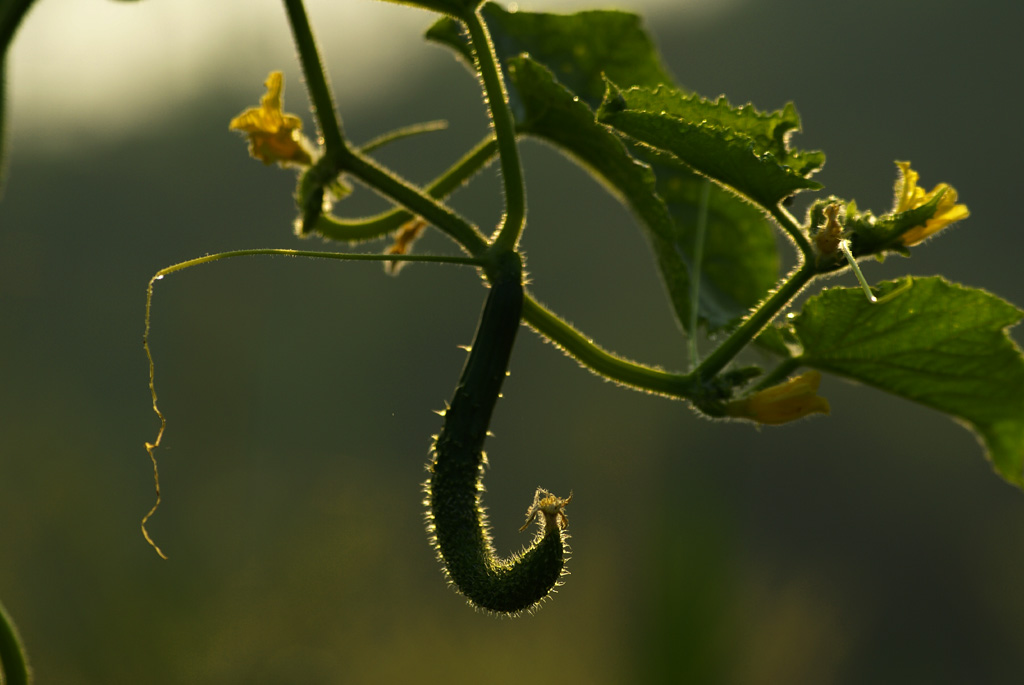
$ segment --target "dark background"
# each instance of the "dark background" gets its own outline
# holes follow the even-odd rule
[[[1024,497],[993,474],[972,434],[945,417],[865,388],[825,379],[834,415],[776,429],[708,422],[682,404],[606,384],[523,329],[494,425],[487,499],[499,551],[519,549],[522,514],[537,484],[563,494],[573,489],[571,577],[537,615],[510,620],[477,614],[446,586],[424,534],[420,489],[430,439],[460,369],[485,292],[472,270],[416,264],[391,279],[376,265],[263,258],[224,262],[169,276],[156,286],[152,337],[161,405],[169,424],[160,458],[164,502],[150,529],[171,560],[161,561],[139,534],[138,521],[152,504],[152,472],[143,444],[156,436],[141,342],[145,284],[158,268],[206,253],[245,247],[319,247],[291,237],[293,175],[252,161],[226,122],[257,99],[269,68],[288,73],[287,110],[306,112],[295,63],[265,63],[256,37],[240,45],[230,88],[197,78],[197,91],[167,120],[117,136],[57,148],[13,137],[0,225],[0,596],[18,621],[41,683],[519,683],[534,679],[562,683],[1012,683],[1024,672]],[[1024,305],[1020,223],[1024,12],[1017,3],[889,2],[829,3],[789,0],[736,4],[731,12],[693,22],[663,9],[649,23],[673,72],[686,87],[769,109],[795,100],[806,128],[793,144],[829,154],[819,178],[830,191],[881,212],[890,208],[895,158],[912,160],[926,187],[949,181],[973,212],[970,220],[904,258],[865,266],[869,280],[934,272]],[[608,348],[645,362],[684,369],[686,352],[642,237],[630,216],[602,188],[548,147],[525,142],[530,219],[524,242],[536,295]],[[445,52],[408,33],[410,82],[384,82],[368,97],[345,99],[345,73],[375,66],[328,59],[348,135],[361,142],[395,126],[446,117],[452,130],[397,144],[379,156],[414,181],[428,181],[485,133],[487,124],[474,79]],[[496,222],[501,188],[491,170],[451,202],[483,226]],[[316,25],[326,56],[359,26]],[[382,206],[365,191],[340,208],[357,214]],[[443,238],[429,237],[423,251],[448,250]]]

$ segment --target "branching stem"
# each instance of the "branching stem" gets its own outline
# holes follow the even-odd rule
[[[394,231],[413,218],[413,213],[403,208],[396,208],[373,217],[354,220],[342,219],[328,215],[321,215],[313,228],[313,232],[327,239],[348,242],[355,242],[377,238]],[[444,173],[423,189],[425,193],[436,200],[445,198],[464,184],[476,173],[492,161],[497,151],[496,140],[493,135],[484,139]]]
[[[486,250],[488,243],[477,227],[421,189],[399,177],[370,158],[354,150],[348,149],[342,153],[339,169],[350,173],[386,197],[400,204],[413,214],[421,217],[447,234],[453,239],[470,255],[479,256]]]

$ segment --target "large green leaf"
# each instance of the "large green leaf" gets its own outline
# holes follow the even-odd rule
[[[570,15],[510,13],[491,3],[482,9],[504,68],[518,131],[547,140],[594,173],[631,208],[644,225],[679,323],[689,330],[691,302],[690,275],[694,270],[694,236],[704,180],[671,156],[625,143],[612,129],[597,122],[593,111],[604,93],[604,72],[630,84],[657,85],[670,79],[637,16],[617,11],[594,11]],[[712,330],[730,326],[760,300],[777,279],[779,263],[772,226],[758,210],[715,185],[709,193],[707,235],[702,263],[699,309],[699,318]],[[427,32],[430,38],[456,50],[471,65],[471,56],[457,21],[441,19]]]
[[[735,190],[766,208],[801,190],[820,189],[821,185],[808,177],[824,164],[823,152],[792,150],[788,144],[788,136],[800,126],[799,117],[791,104],[776,112],[762,114],[749,105],[733,108],[724,97],[714,101],[684,93],[672,86],[619,88],[614,82],[609,82],[608,92],[598,111],[599,120],[642,142],[670,153],[695,170]]]
[[[990,293],[950,283],[939,277],[908,279],[883,283],[875,289],[881,300],[877,305],[869,303],[860,289],[832,288],[810,299],[791,324],[804,350],[797,360],[805,365],[850,378],[952,415],[978,434],[996,471],[1009,482],[1024,488],[1024,357],[1006,331],[1024,317],[1024,312]]]
[[[490,1],[481,8],[481,13],[488,27],[500,61],[526,53],[552,71],[558,81],[594,108],[599,104],[604,92],[603,74],[619,83],[654,86],[674,81],[663,66],[655,47],[636,14],[611,10],[589,11],[565,15],[557,14],[508,11]],[[427,37],[456,50],[472,66],[473,60],[460,23],[443,17],[428,30]],[[518,105],[517,94],[512,92],[510,97],[514,111]]]
[[[526,56],[509,60],[510,83],[520,95],[523,109],[519,130],[552,142],[588,168],[630,207],[641,220],[653,247],[677,317],[685,328],[689,328],[691,303],[689,274],[693,272],[694,231],[703,180],[666,156],[648,152],[645,163],[636,159],[619,136],[596,121],[593,110],[557,81],[549,70]],[[709,197],[708,230],[702,264],[699,315],[711,329],[721,328],[738,319],[757,303],[778,277],[778,259],[774,237],[760,212],[715,187]]]
[[[778,281],[780,264],[774,228],[759,209],[749,203],[737,200],[735,195],[712,183],[707,198],[706,232],[700,268],[699,315],[710,331],[729,328],[760,302]],[[673,157],[650,148],[632,146],[633,153],[650,164],[656,175],[656,190],[665,202],[673,219],[673,232],[670,248],[690,273],[694,270],[694,249],[702,196],[707,179],[696,174]],[[662,246],[653,245],[661,260],[665,250]]]

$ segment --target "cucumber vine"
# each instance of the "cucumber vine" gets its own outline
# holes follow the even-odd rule
[[[436,122],[387,134],[367,146],[356,147],[345,137],[302,0],[284,0],[320,134],[320,147],[302,135],[300,119],[283,111],[283,75],[270,73],[261,103],[237,116],[229,126],[248,137],[253,158],[298,170],[296,235],[350,243],[391,236],[394,245],[380,253],[315,253],[319,257],[380,260],[394,266],[409,260],[464,263],[479,269],[491,287],[475,339],[431,455],[426,492],[429,534],[449,580],[477,609],[510,615],[534,609],[565,574],[566,499],[539,488],[527,516],[544,524],[529,548],[505,561],[495,556],[482,503],[483,444],[521,321],[595,373],[623,385],[685,401],[705,416],[778,425],[831,410],[818,391],[822,371],[850,378],[947,412],[978,433],[997,472],[1014,485],[1024,485],[1024,359],[1005,331],[1021,318],[1021,311],[989,294],[931,277],[868,285],[857,260],[894,253],[909,256],[911,248],[970,214],[947,183],[926,191],[908,162],[899,162],[893,209],[879,217],[833,195],[812,203],[802,223],[786,209],[795,194],[822,189],[811,177],[824,164],[824,153],[790,147],[801,122],[792,104],[774,113],[703,98],[674,85],[635,16],[620,12],[587,12],[571,15],[513,12],[474,0],[409,0],[408,4],[442,13],[426,37],[456,52],[479,79],[494,130],[433,181],[419,188],[382,166],[369,155],[377,146],[439,127]],[[626,360],[604,349],[538,302],[523,285],[523,257],[517,246],[527,223],[525,182],[517,142],[526,135],[548,141],[604,181],[636,215],[649,240],[680,325],[689,337],[690,369],[681,374]],[[497,158],[506,210],[489,234],[454,211],[443,200]],[[393,201],[394,208],[375,217],[352,219],[334,215],[355,181]],[[854,272],[863,290],[833,286],[806,301],[800,312],[775,321],[813,281],[846,268]],[[408,255],[428,225],[446,233],[466,256]],[[773,231],[781,230],[797,252],[798,265],[779,281]],[[779,358],[771,370],[737,364],[738,355],[753,344]],[[290,250],[244,250],[202,258],[202,262],[255,254],[300,254]],[[700,330],[719,334],[717,346],[702,358],[696,342]],[[962,355],[995,361],[960,365]]]
[[[405,261],[454,264],[479,270],[489,289],[474,340],[427,463],[426,498],[428,534],[449,581],[473,606],[490,613],[514,615],[537,608],[566,575],[568,498],[538,489],[527,512],[527,527],[539,520],[539,529],[529,547],[505,560],[495,554],[481,497],[486,438],[520,325],[525,324],[595,374],[624,386],[686,402],[705,417],[778,425],[831,411],[818,389],[823,372],[838,375],[947,413],[976,434],[999,477],[1024,488],[1024,357],[1007,333],[1024,312],[990,293],[931,276],[868,284],[857,262],[891,255],[910,256],[919,245],[970,214],[953,187],[943,182],[927,191],[909,162],[899,160],[892,208],[878,216],[835,194],[813,201],[801,221],[789,209],[794,196],[823,189],[812,177],[825,163],[824,153],[790,146],[802,123],[792,103],[772,113],[699,96],[674,83],[637,16],[613,10],[561,15],[510,10],[478,0],[391,0],[441,14],[425,37],[456,54],[479,81],[493,130],[434,180],[422,186],[406,181],[371,156],[377,148],[445,126],[437,121],[395,131],[359,147],[346,136],[302,0],[283,0],[319,131],[315,142],[302,134],[300,119],[284,110],[284,80],[280,71],[269,74],[261,102],[232,119],[228,127],[247,136],[253,158],[297,171],[295,235],[351,244],[391,237],[394,244],[379,252],[328,252],[286,249],[244,249],[203,257],[162,269],[148,285],[145,326],[153,408],[161,422],[157,438],[146,446],[154,468],[156,502],[140,524],[146,540],[163,556],[146,528],[161,499],[156,455],[167,424],[158,406],[148,335],[154,283],[176,271],[229,258],[265,255],[383,262],[394,274]],[[524,136],[546,141],[594,175],[632,211],[648,241],[675,316],[687,339],[690,367],[676,373],[625,359],[600,346],[538,301],[527,288],[520,242],[527,223],[526,183],[518,147]],[[502,181],[504,213],[495,227],[479,227],[446,204],[447,197],[496,160]],[[25,682],[28,672],[14,626],[0,606],[0,663],[9,682]],[[335,215],[356,182],[389,200],[393,208],[374,217],[353,218]],[[0,68],[8,43],[32,0],[20,0],[0,9]],[[433,227],[454,242],[459,255],[413,254],[418,236]],[[779,317],[811,285],[846,269],[854,273],[861,287],[825,286],[785,317]],[[775,236],[781,230],[798,258],[796,266],[780,279]],[[774,358],[773,369],[740,365],[739,354],[755,346]],[[712,333],[715,346],[702,356],[696,341],[702,333]]]

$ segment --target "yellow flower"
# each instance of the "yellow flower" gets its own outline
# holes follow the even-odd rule
[[[899,240],[907,247],[916,245],[947,226],[969,216],[967,205],[957,204],[957,191],[947,184],[941,183],[927,193],[917,185],[919,174],[910,167],[910,162],[897,162],[901,175],[895,186],[895,206],[893,212],[898,213],[918,208],[932,200],[937,194],[942,194],[934,214],[924,225],[914,227],[903,233]]]
[[[827,400],[816,394],[821,380],[821,374],[817,371],[812,370],[789,379],[782,383],[760,391],[748,397],[731,402],[726,406],[726,415],[734,417],[750,419],[759,423],[771,425],[779,425],[793,421],[814,413],[830,413],[830,407]]]
[[[265,83],[267,90],[258,108],[248,109],[232,120],[229,125],[230,130],[237,130],[247,134],[249,138],[251,156],[268,164],[276,162],[283,166],[291,164],[306,166],[312,164],[312,155],[309,150],[310,144],[300,132],[301,120],[296,116],[282,112],[283,74],[277,70],[270,73]]]

